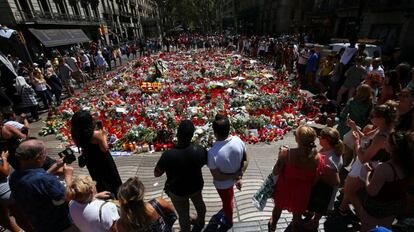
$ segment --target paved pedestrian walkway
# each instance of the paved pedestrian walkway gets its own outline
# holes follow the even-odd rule
[[[241,191],[235,189],[234,211],[234,226],[231,231],[239,232],[244,231],[267,231],[267,222],[270,217],[273,206],[273,202],[269,199],[265,209],[261,212],[256,209],[252,203],[252,197],[259,188],[272,169],[276,161],[278,148],[282,145],[295,146],[293,134],[289,133],[281,140],[276,143],[268,144],[263,143],[254,145],[247,145],[247,151],[251,158],[249,165],[243,179],[243,186]],[[168,196],[164,193],[163,189],[166,179],[165,175],[159,178],[153,177],[153,171],[156,163],[162,153],[147,153],[118,157],[113,157],[116,163],[120,173],[122,181],[126,181],[129,177],[138,176],[143,182],[146,188],[146,200],[159,197],[169,200]],[[203,191],[203,195],[207,208],[206,221],[208,222],[212,215],[213,215],[222,208],[220,199],[214,187],[212,177],[207,167],[203,167],[203,173],[205,184]],[[59,151],[63,150],[59,141],[56,140],[52,134],[48,136],[39,138],[45,141],[50,155],[55,156]],[[284,211],[278,223],[278,227],[277,231],[285,231],[289,224],[292,218],[291,214]],[[88,174],[87,168],[79,168],[76,160],[73,164],[75,171],[75,175]],[[35,136],[37,132],[43,125],[41,121],[31,124],[31,135]],[[320,231],[324,231],[323,228],[324,219],[321,219]],[[178,223],[176,223],[176,231],[178,231]],[[193,206],[190,211],[195,212]]]
[[[293,133],[286,134],[284,139],[272,144],[261,143],[254,145],[247,145],[247,151],[251,158],[249,165],[243,179],[243,186],[241,191],[235,189],[234,210],[234,227],[229,231],[240,232],[250,232],[267,231],[267,223],[273,208],[273,202],[270,198],[267,204],[263,211],[257,210],[252,203],[252,197],[260,187],[265,179],[271,171],[277,159],[277,153],[281,145],[295,146]],[[153,171],[156,163],[162,153],[146,153],[120,157],[113,157],[116,162],[122,181],[126,181],[129,177],[138,176],[143,182],[146,188],[146,200],[159,197],[169,200],[168,196],[164,193],[163,189],[166,179],[165,175],[159,178],[154,178]],[[203,191],[203,197],[207,207],[206,222],[222,208],[220,198],[214,187],[211,174],[207,167],[203,167],[203,175],[205,183]],[[50,156],[57,158],[57,153],[64,149],[59,141],[56,140],[54,135],[39,138],[45,142]],[[292,219],[292,215],[288,211],[283,211],[277,226],[277,231],[285,231]],[[44,124],[42,121],[31,124],[31,136],[37,136],[38,132]],[[75,175],[88,175],[87,169],[79,167],[76,160],[73,164],[75,171]],[[322,218],[319,227],[319,231],[325,231],[324,226],[325,218]],[[179,231],[178,220],[175,226],[175,231]],[[191,204],[191,212],[195,212],[194,208]],[[46,115],[42,115],[44,120]],[[340,231],[338,230],[329,230],[332,231]]]

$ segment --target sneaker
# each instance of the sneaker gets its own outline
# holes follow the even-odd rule
[[[231,223],[227,222],[225,218],[223,217],[220,221],[220,225],[218,229],[220,229],[217,231],[221,232],[225,232],[232,228],[233,227],[233,223]]]

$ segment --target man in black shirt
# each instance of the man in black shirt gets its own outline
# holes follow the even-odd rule
[[[165,171],[167,176],[167,180],[165,184],[165,189],[171,200],[178,214],[180,227],[182,232],[190,232],[191,221],[195,222],[192,231],[200,231],[204,228],[206,208],[202,196],[202,190],[204,183],[201,169],[207,162],[207,153],[206,149],[199,145],[192,144],[191,141],[195,129],[193,123],[189,120],[183,120],[178,127],[177,134],[178,141],[176,145],[173,149],[164,152],[160,158],[154,170],[154,176],[159,178]],[[190,220],[189,208],[189,198],[192,201],[197,212],[197,218],[193,220]]]

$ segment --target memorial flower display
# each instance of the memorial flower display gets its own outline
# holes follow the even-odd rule
[[[271,67],[229,52],[219,51],[193,51],[162,53],[156,56],[142,57],[127,64],[110,74],[103,76],[87,86],[73,98],[68,99],[58,108],[51,111],[43,129],[38,133],[42,135],[55,134],[60,141],[69,145],[72,143],[70,136],[70,118],[78,109],[89,109],[96,120],[101,121],[108,135],[108,139],[113,151],[144,151],[151,148],[156,151],[172,147],[177,126],[182,119],[191,119],[196,127],[193,141],[209,147],[214,140],[211,123],[217,113],[226,114],[232,123],[232,134],[238,135],[248,143],[271,142],[282,139],[285,133],[312,118],[318,113],[318,108],[313,105],[313,100],[298,88],[293,77],[284,72],[276,72]]]

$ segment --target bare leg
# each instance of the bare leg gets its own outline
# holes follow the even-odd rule
[[[357,178],[348,176],[345,181],[344,190],[344,196],[342,201],[340,207],[339,207],[341,211],[345,211],[349,209],[349,203],[352,203],[357,211],[359,214],[359,212],[361,208],[361,204],[358,198],[357,193],[357,192],[363,185],[362,181]]]
[[[9,230],[13,232],[19,232],[20,230],[20,228],[10,219],[9,214],[9,210],[6,208],[2,206],[0,210],[0,225]]]
[[[270,231],[274,231],[276,230],[276,226],[281,214],[282,210],[278,208],[275,205],[274,209],[273,207],[272,216],[270,220],[269,221]]]
[[[293,232],[297,232],[301,231],[300,228],[300,224],[301,214],[297,214],[295,213],[293,214],[292,223],[292,230]]]

